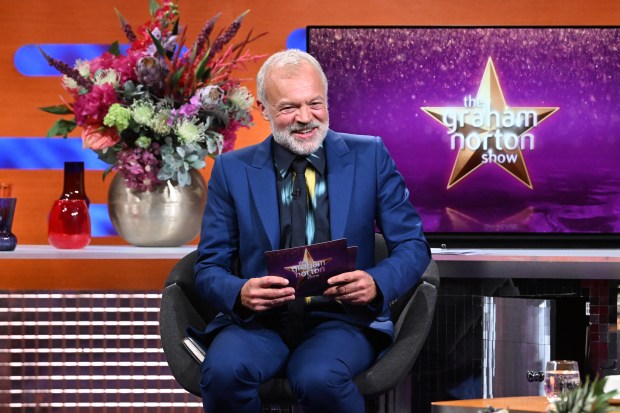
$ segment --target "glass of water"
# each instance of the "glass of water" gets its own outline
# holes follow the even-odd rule
[[[568,360],[561,360],[557,361],[547,361],[544,382],[545,394],[549,402],[556,402],[565,397],[567,392],[579,386],[580,384],[580,375],[577,362]]]

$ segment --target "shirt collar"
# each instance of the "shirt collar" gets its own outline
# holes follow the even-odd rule
[[[277,171],[282,178],[286,177],[290,170],[291,165],[293,161],[298,155],[285,148],[274,141],[273,150],[274,161]],[[317,173],[324,176],[325,170],[325,150],[322,144],[315,152],[307,156],[306,159],[310,162]]]

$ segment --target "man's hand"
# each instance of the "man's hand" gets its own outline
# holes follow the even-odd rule
[[[240,300],[242,305],[256,312],[264,311],[284,304],[295,299],[295,292],[294,288],[288,286],[289,283],[287,279],[277,276],[263,276],[265,277],[251,278],[243,285],[240,294]]]
[[[355,271],[343,273],[332,277],[328,279],[328,284],[333,286],[324,291],[324,295],[339,301],[352,304],[364,305],[367,304],[377,296],[377,288],[374,280],[371,275],[364,271],[357,270]]]

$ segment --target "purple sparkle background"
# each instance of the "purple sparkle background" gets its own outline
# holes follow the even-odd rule
[[[620,28],[361,28],[309,27],[308,51],[320,61],[329,80],[330,127],[337,131],[381,136],[405,178],[414,204],[422,216],[426,232],[455,232],[600,233],[620,233],[620,138]],[[449,190],[445,189],[457,155],[450,147],[450,137],[446,128],[421,110],[425,106],[463,106],[463,98],[470,95],[475,97],[489,56],[493,61],[508,107],[561,107],[558,111],[530,131],[535,137],[535,149],[522,151],[534,188],[529,189],[497,165],[485,163]]]

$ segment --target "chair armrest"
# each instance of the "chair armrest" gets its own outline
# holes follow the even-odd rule
[[[432,323],[438,287],[423,280],[418,286],[404,308],[399,318],[396,326],[397,334],[393,343],[384,354],[372,367],[358,375],[355,379],[357,385],[363,395],[368,396],[381,394],[397,386],[404,377],[409,373],[425,342]]]
[[[191,326],[202,331],[206,326],[206,322],[191,304],[188,298],[180,287],[176,284],[170,284],[163,290],[160,308],[160,330],[162,346],[169,366],[173,376],[182,387],[194,395],[200,396],[199,380],[200,374],[200,366],[183,345],[183,339],[187,337],[187,327]]]

